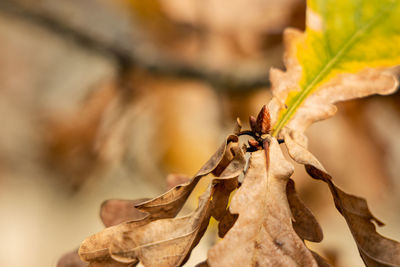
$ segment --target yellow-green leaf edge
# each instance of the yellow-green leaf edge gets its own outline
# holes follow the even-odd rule
[[[302,68],[302,75],[299,84],[300,90],[290,92],[285,102],[287,108],[280,112],[278,119],[273,128],[273,136],[277,135],[293,116],[305,99],[321,85],[337,75],[343,73],[356,73],[368,67],[388,67],[400,65],[400,0],[307,0],[307,18],[305,34],[301,38],[291,45],[295,45],[297,59]]]

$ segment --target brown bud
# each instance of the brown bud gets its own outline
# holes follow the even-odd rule
[[[249,119],[249,123],[252,131],[254,132],[256,129],[256,121],[257,121],[255,117],[254,116],[250,116]]]
[[[251,147],[256,148],[259,146],[259,142],[254,139],[249,139],[248,142]]]
[[[264,105],[258,115],[256,121],[256,126],[255,128],[256,132],[260,133],[261,134],[266,134],[270,132],[271,124],[270,114],[269,111],[265,105]]]

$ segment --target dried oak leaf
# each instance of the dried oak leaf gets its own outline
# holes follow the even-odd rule
[[[91,266],[109,266],[114,263],[117,264],[111,257],[109,253],[109,247],[115,235],[116,236],[122,234],[124,230],[121,226],[120,224],[106,228],[102,231],[91,236],[84,240],[81,245],[78,252],[81,259],[84,261],[90,262]],[[132,221],[131,223],[137,226],[143,225],[149,222],[149,220],[142,220],[136,221]]]
[[[270,73],[273,97],[269,105],[272,123],[272,135],[282,137],[290,155],[297,162],[305,165],[310,175],[327,183],[329,186],[337,207],[344,217],[355,239],[361,255],[367,266],[400,266],[399,256],[400,243],[388,239],[378,234],[372,221],[379,222],[370,212],[364,199],[346,194],[335,186],[323,166],[307,149],[307,139],[303,132],[314,122],[328,118],[336,112],[335,102],[377,94],[389,94],[396,90],[398,83],[395,77],[388,68],[400,65],[400,50],[398,46],[392,48],[394,42],[400,38],[400,23],[398,14],[400,10],[400,2],[388,0],[379,1],[365,0],[361,10],[354,0],[328,0],[324,1],[308,0],[306,29],[304,33],[291,29],[286,30],[284,38],[285,48],[284,63],[288,71],[284,72],[274,69]]]
[[[330,264],[323,258],[318,254],[315,252],[311,250],[310,251],[312,254],[317,263],[318,267],[332,267],[332,265]]]
[[[294,229],[301,239],[310,241],[315,242],[321,242],[323,238],[323,233],[321,227],[312,213],[305,205],[298,196],[295,189],[295,184],[293,180],[289,178],[286,188],[286,192],[288,201],[293,218],[292,224]]]
[[[208,265],[207,261],[204,261],[199,263],[194,267],[208,267]]]
[[[208,161],[203,166],[193,178],[189,182],[182,184],[176,186],[160,196],[136,206],[138,210],[149,213],[152,219],[152,220],[164,218],[174,218],[183,206],[189,196],[201,178],[211,173],[217,176],[223,171],[234,157],[231,150],[232,147],[238,147],[238,137],[234,135],[229,135],[226,140]]]
[[[137,262],[128,264],[122,263],[117,262],[112,260],[113,259],[104,259],[106,260],[98,261],[94,261],[89,263],[88,267],[133,267],[137,265],[138,264]]]
[[[232,227],[236,221],[238,217],[238,214],[233,214],[227,209],[223,215],[221,219],[218,224],[218,236],[221,238],[223,238],[226,234]]]
[[[229,210],[233,214],[239,214],[236,222],[222,240],[208,251],[208,266],[234,266],[238,264],[242,266],[318,266],[313,256],[293,229],[291,212],[286,196],[286,184],[293,171],[293,166],[285,160],[276,139],[270,139],[269,153],[261,150],[252,153],[250,159],[248,168],[243,183],[232,199]],[[266,152],[271,160],[268,167]]]
[[[323,238],[323,233],[321,228],[319,224],[313,214],[305,205],[298,196],[295,187],[295,182],[290,178],[287,184],[286,191],[288,202],[293,216],[292,223],[293,228],[298,235],[302,240],[307,240],[313,242],[321,242]],[[319,267],[327,267],[331,266],[328,262],[314,251],[310,250]]]
[[[336,110],[334,103],[341,101],[368,96],[374,94],[389,94],[396,90],[398,83],[389,68],[400,64],[400,47],[392,45],[400,38],[400,22],[398,14],[400,10],[400,2],[388,0],[365,0],[361,10],[356,0],[328,0],[324,1],[308,0],[307,5],[306,31],[304,33],[293,29],[287,29],[284,34],[284,40],[285,50],[284,61],[287,71],[283,72],[276,69],[271,69],[270,76],[272,86],[273,98],[269,105],[273,129],[272,136],[282,136],[285,140],[291,138],[293,145],[286,144],[291,156],[297,161],[302,163],[307,162],[322,170],[320,164],[311,162],[307,153],[298,153],[299,148],[307,148],[307,140],[303,132],[314,122],[328,118],[335,114]]]
[[[141,220],[145,218],[147,214],[135,208],[136,205],[149,200],[147,197],[142,199],[133,200],[113,199],[107,200],[102,203],[100,210],[100,217],[103,223],[107,227],[113,226],[123,222],[135,220]]]
[[[57,267],[105,267],[103,266],[112,267],[131,267],[136,265],[134,264],[129,264],[129,265],[121,263],[116,262],[111,259],[110,258],[97,261],[95,261],[88,263],[81,260],[78,254],[78,250],[76,250],[65,254],[61,257],[57,263]]]
[[[146,266],[180,266],[187,260],[193,247],[199,242],[207,227],[211,216],[221,217],[220,212],[225,211],[230,192],[238,186],[237,178],[243,171],[245,163],[243,151],[239,147],[237,136],[229,136],[224,144],[201,169],[190,182],[175,187],[158,198],[136,205],[135,208],[147,212],[147,216],[139,220],[127,222],[107,228],[100,232],[86,239],[82,244],[79,251],[81,258],[86,261],[100,263],[105,260],[118,262],[126,264],[136,264],[140,261]],[[214,179],[206,192],[200,197],[199,206],[192,214],[182,217],[172,219],[179,211],[200,178],[211,172],[219,176]]]
[[[192,214],[182,217],[170,219],[162,219],[154,221],[140,227],[133,224],[126,223],[119,226],[125,228],[120,235],[115,235],[110,246],[110,253],[113,259],[119,262],[125,262],[127,263],[141,261],[144,266],[181,266],[187,259],[192,249],[198,242],[205,231],[208,225],[211,214],[211,199],[215,190],[215,186],[210,186],[208,190],[200,198],[198,207]]]
[[[345,219],[349,227],[356,242],[358,249],[363,260],[367,266],[400,266],[400,243],[382,236],[376,232],[376,228],[373,222],[380,226],[384,224],[373,216],[369,209],[365,199],[345,193],[334,184],[330,175],[318,169],[311,165],[306,165],[306,170],[309,174],[313,178],[327,183],[332,194],[336,207]]]
[[[234,146],[235,150],[235,156],[221,174],[213,180],[207,191],[200,197],[199,206],[192,214],[179,218],[159,220],[150,223],[139,227],[127,223],[123,234],[115,237],[110,247],[110,251],[112,258],[120,262],[124,262],[128,263],[138,259],[146,266],[181,266],[188,258],[192,249],[195,247],[204,233],[207,227],[211,216],[219,218],[221,213],[225,211],[229,195],[237,186],[237,178],[243,171],[245,163],[243,152],[238,146]]]

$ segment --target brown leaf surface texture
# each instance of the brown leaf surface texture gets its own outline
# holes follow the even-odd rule
[[[306,170],[309,174],[313,178],[327,183],[331,192],[337,209],[342,214],[346,221],[356,242],[360,254],[366,266],[400,266],[400,243],[382,236],[376,232],[376,228],[374,222],[381,227],[384,224],[373,216],[369,209],[365,199],[345,193],[334,184],[330,175],[324,172],[323,172],[311,165],[306,165]]]
[[[308,96],[281,132],[280,136],[286,140],[288,135],[292,135],[292,131],[296,131],[297,139],[301,139],[300,146],[307,148],[306,138],[303,133],[311,124],[317,121],[326,119],[334,115],[337,109],[334,103],[351,99],[365,97],[374,94],[380,94],[384,95],[394,92],[398,85],[398,83],[394,75],[388,71],[383,69],[374,69],[370,68],[354,74],[341,74],[318,87],[315,92]],[[296,50],[292,44],[300,38],[303,38],[303,33],[297,30],[291,29],[287,29],[284,33],[284,42],[285,48],[284,61],[287,71],[284,72],[277,69],[271,69],[270,75],[273,97],[268,106],[270,112],[272,125],[277,121],[280,111],[285,108],[285,102],[290,91],[301,90],[298,85],[301,78],[301,67],[296,58]],[[308,162],[307,153],[296,153],[292,151],[293,146],[288,146],[289,154],[298,162]],[[320,169],[321,164],[314,165],[314,161],[309,163]]]
[[[332,267],[332,265],[330,264],[323,258],[318,254],[315,252],[311,250],[310,251],[312,254],[317,263],[318,267]]]
[[[293,222],[292,224],[295,231],[301,239],[310,241],[315,242],[321,242],[323,238],[323,233],[321,227],[312,213],[305,205],[298,196],[295,189],[295,184],[293,180],[289,178],[286,188],[286,192],[290,209],[292,213],[293,218]]]
[[[88,267],[133,267],[137,265],[139,263],[137,262],[128,264],[122,263],[117,262],[111,259],[104,259],[106,260],[98,261],[94,261],[89,263]]]
[[[295,184],[294,180],[290,179],[287,184],[286,191],[287,196],[289,205],[293,216],[292,223],[293,228],[298,235],[302,240],[307,240],[313,242],[321,242],[323,238],[323,233],[321,228],[318,222],[314,216],[310,209],[307,208],[303,202],[299,197],[295,189]],[[327,267],[331,266],[326,260],[314,251],[310,250],[319,267]]]
[[[108,227],[116,225],[126,221],[139,220],[144,219],[147,215],[146,213],[142,212],[135,208],[135,204],[136,205],[149,200],[147,197],[142,199],[133,200],[113,199],[104,201],[101,206],[100,211],[100,217],[104,225]]]
[[[286,185],[293,171],[293,166],[285,160],[276,139],[271,139],[269,151],[271,161],[267,170],[267,159],[265,150],[260,150],[252,153],[243,183],[231,200],[230,213],[239,215],[236,222],[223,239],[208,251],[208,266],[235,266],[239,264],[243,266],[318,266],[311,253],[293,229],[291,211],[286,196]]]
[[[231,146],[238,146],[238,136],[230,135],[227,139],[209,160],[202,167],[198,172],[189,182],[182,184],[176,186],[160,196],[140,204],[135,207],[144,212],[148,212],[153,220],[164,218],[172,218],[176,216],[183,206],[189,196],[201,178],[213,172],[216,175],[226,168],[233,156],[230,150]]]
[[[243,171],[245,164],[243,151],[239,148],[238,137],[231,135],[227,140],[193,178],[190,182],[176,186],[161,196],[139,204],[134,207],[148,214],[140,219],[127,222],[107,228],[100,232],[86,239],[82,244],[79,251],[81,258],[86,261],[98,263],[113,260],[117,263],[135,264],[141,261],[144,266],[181,266],[188,258],[193,247],[197,244],[207,228],[210,217],[222,218],[228,203],[229,194],[238,186],[237,178]],[[174,218],[180,210],[200,178],[212,172],[215,176],[206,192],[200,197],[197,209],[187,216]]]
[[[100,232],[89,237],[83,241],[78,251],[80,258],[84,261],[90,262],[92,266],[105,266],[114,262],[111,258],[108,251],[114,236],[121,235],[125,230],[120,224],[113,226],[109,227]],[[145,224],[149,221],[146,220],[141,220],[137,221],[133,221],[137,226]]]
[[[226,234],[232,227],[236,221],[239,215],[230,213],[229,209],[227,209],[219,222],[218,227],[218,236],[221,238],[223,238]]]
[[[215,178],[206,192],[200,198],[198,208],[191,214],[180,218],[159,220],[150,223],[140,227],[133,226],[128,228],[122,235],[115,237],[110,249],[111,256],[116,260],[120,262],[128,262],[138,259],[146,266],[181,266],[187,259],[193,247],[196,246],[206,229],[208,225],[210,217],[213,216],[218,219],[225,210],[230,192],[234,190],[237,186],[237,177],[242,173],[245,162],[243,153],[239,147],[235,145],[236,152],[235,156],[219,177]]]
[[[363,260],[367,266],[400,266],[400,244],[395,241],[385,238],[377,233],[373,221],[379,225],[383,224],[371,214],[364,199],[345,193],[335,186],[330,176],[323,166],[307,148],[308,142],[304,132],[314,122],[326,119],[334,115],[337,109],[334,103],[342,101],[364,97],[374,94],[384,95],[394,92],[398,85],[398,81],[389,69],[367,68],[357,73],[341,74],[318,86],[314,92],[305,99],[293,116],[278,134],[284,141],[290,156],[297,162],[305,165],[308,172],[313,178],[321,180],[328,184],[334,199],[336,207],[345,218],[355,240]],[[284,60],[287,71],[284,72],[276,69],[271,69],[270,76],[272,86],[273,98],[268,105],[273,126],[278,119],[279,114],[285,107],[285,102],[290,92],[300,90],[299,83],[302,73],[301,67],[297,60],[295,42],[304,37],[304,33],[289,28],[284,34],[285,53]],[[300,229],[294,221],[294,226],[299,235],[304,237],[312,233],[305,231],[312,228]],[[294,215],[297,213],[292,210]]]

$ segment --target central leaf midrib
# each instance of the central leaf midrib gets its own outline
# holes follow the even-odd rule
[[[391,4],[373,17],[370,21],[360,28],[345,41],[336,54],[332,59],[327,62],[321,70],[315,77],[306,87],[305,89],[301,91],[299,95],[295,98],[295,102],[290,106],[288,108],[284,113],[282,117],[278,122],[277,127],[273,131],[273,136],[276,136],[283,127],[294,114],[295,112],[305,99],[311,92],[314,88],[333,68],[338,61],[342,58],[343,54],[347,52],[351,46],[353,46],[360,37],[380,20],[394,4]]]

